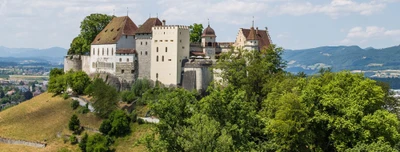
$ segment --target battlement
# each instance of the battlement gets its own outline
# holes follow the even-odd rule
[[[158,30],[173,29],[178,29],[185,30],[189,30],[189,26],[181,25],[164,25],[162,26],[156,26],[152,27],[152,30]]]

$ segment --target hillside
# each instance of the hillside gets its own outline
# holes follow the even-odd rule
[[[382,70],[400,70],[400,46],[395,46],[381,49],[369,48],[363,49],[357,46],[325,46],[316,48],[300,50],[285,50],[283,57],[288,63],[287,71],[296,73],[302,71],[308,74],[313,74],[317,72],[319,68],[326,67],[331,67],[334,71],[349,70],[356,70],[372,72],[367,75],[368,77],[377,73],[373,71]]]
[[[45,148],[37,148],[25,146],[0,144],[0,151],[56,151],[62,147],[67,147],[73,151],[77,150],[77,146],[72,146],[68,143],[64,144],[62,139],[57,137],[57,133],[68,133],[68,121],[74,112],[70,106],[71,99],[65,100],[59,97],[52,97],[52,94],[48,93],[44,93],[30,100],[0,112],[0,136],[7,138],[42,142],[46,139],[48,146]],[[101,124],[101,119],[99,119],[92,114],[88,114],[84,115],[78,115],[82,125],[96,128]]]
[[[69,142],[65,143],[62,138],[56,137],[59,133],[66,135],[72,134],[68,129],[68,122],[72,114],[76,113],[70,106],[71,99],[65,100],[59,97],[52,97],[53,94],[48,93],[44,93],[18,105],[0,112],[0,137],[22,140],[42,142],[47,139],[47,146],[44,148],[38,148],[20,145],[12,145],[0,143],[0,152],[4,151],[11,152],[18,152],[22,151],[31,152],[57,151],[61,149],[68,149],[71,151],[80,151],[77,145],[70,145]],[[151,131],[153,124],[147,124],[139,125],[135,122],[131,127],[132,132],[125,137],[117,139],[112,147],[117,151],[146,151],[144,145],[134,146],[134,143],[145,134]],[[82,126],[98,129],[102,121],[92,113],[86,114],[78,114]],[[147,107],[138,107],[139,116],[143,116],[141,111]],[[93,132],[88,132],[89,134],[93,134]]]

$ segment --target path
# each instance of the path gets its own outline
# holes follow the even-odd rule
[[[92,105],[90,104],[92,103],[90,103],[84,99],[79,97],[70,97],[74,100],[77,100],[78,101],[80,106],[86,106],[87,103],[89,103],[88,108],[90,111],[90,112],[94,112],[94,109]]]

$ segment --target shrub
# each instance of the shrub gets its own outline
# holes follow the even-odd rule
[[[86,152],[86,146],[88,138],[88,135],[89,134],[85,133],[82,138],[80,144],[79,142],[79,146],[82,152]]]
[[[71,135],[69,139],[70,143],[73,145],[77,143],[78,141],[75,135]]]
[[[115,110],[117,111],[112,112],[109,118],[103,121],[99,129],[103,134],[113,136],[123,136],[130,132],[130,121],[128,116],[124,111],[120,110]]]
[[[133,123],[137,121],[137,114],[135,110],[133,110],[130,115],[130,119]]]
[[[69,130],[73,131],[75,133],[73,134],[78,134],[80,130],[80,122],[77,116],[78,115],[73,114],[71,118],[68,125],[69,126]]]
[[[100,134],[95,134],[93,135],[88,137],[88,139],[86,145],[86,152],[102,152],[109,151],[109,144],[107,138],[103,136]]]
[[[66,92],[62,94],[63,99],[65,99],[65,100],[69,98],[68,92],[67,94]]]
[[[105,135],[108,135],[111,130],[112,126],[111,127],[111,123],[109,119],[107,119],[103,121],[99,129],[99,131]]]
[[[89,111],[88,107],[84,106],[86,107],[81,107],[83,106],[79,107],[77,111],[79,112],[77,113],[85,114],[89,112],[90,110]]]
[[[146,122],[141,118],[137,118],[138,125],[139,124],[144,124]]]
[[[73,100],[71,104],[72,109],[74,110],[78,108],[79,106],[79,101],[75,100]]]

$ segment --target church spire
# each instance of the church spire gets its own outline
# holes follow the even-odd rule
[[[252,26],[253,28],[254,26],[254,17],[253,15]]]

